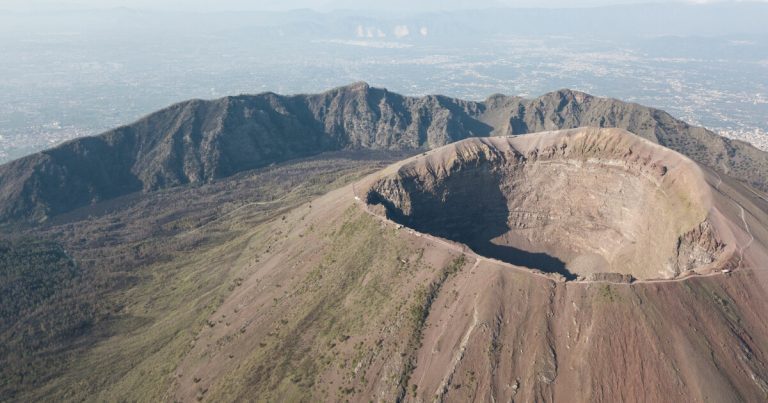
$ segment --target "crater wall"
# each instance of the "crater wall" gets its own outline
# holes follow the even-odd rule
[[[466,244],[477,253],[516,265],[563,274],[567,279],[597,278],[604,273],[619,273],[639,279],[672,278],[688,271],[709,269],[725,263],[724,244],[708,220],[710,205],[709,187],[697,165],[684,157],[622,130],[587,128],[512,137],[469,139],[409,160],[392,173],[377,180],[368,191],[367,203],[383,205],[390,219],[419,231]]]

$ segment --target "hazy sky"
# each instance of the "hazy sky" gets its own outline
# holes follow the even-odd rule
[[[0,9],[22,10],[27,9],[96,8],[126,7],[141,9],[153,9],[199,11],[258,10],[284,10],[300,8],[310,8],[318,10],[344,9],[411,10],[415,11],[497,7],[572,7],[595,6],[648,2],[665,3],[673,2],[694,3],[711,3],[719,0],[668,0],[664,1],[644,0],[470,0],[311,0],[141,0],[0,0]]]

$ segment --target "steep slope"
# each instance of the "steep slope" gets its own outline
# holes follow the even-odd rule
[[[768,390],[768,274],[765,267],[768,238],[768,196],[707,168],[691,169],[690,161],[626,133],[605,131],[566,144],[575,151],[580,146],[597,158],[630,145],[639,157],[646,152],[655,158],[634,160],[637,170],[617,166],[615,175],[600,176],[606,184],[617,184],[616,174],[649,195],[660,188],[675,198],[680,187],[692,195],[692,206],[702,207],[716,234],[736,263],[730,273],[698,266],[684,279],[627,281],[619,275],[577,282],[478,254],[459,243],[397,225],[365,204],[365,192],[413,161],[442,161],[436,157],[453,155],[480,156],[471,147],[484,144],[490,149],[542,150],[537,161],[545,163],[547,139],[564,135],[469,140],[385,167],[388,153],[339,152],[265,167],[198,187],[184,186],[117,199],[63,215],[23,234],[55,241],[30,245],[30,254],[15,248],[10,257],[28,256],[49,266],[58,276],[81,286],[30,301],[17,323],[0,330],[1,339],[20,353],[0,357],[9,380],[0,384],[0,399],[11,401],[403,401],[511,401],[764,401]],[[628,177],[661,172],[651,164],[669,160],[659,188]],[[51,349],[18,342],[26,334],[41,334],[56,342]],[[679,218],[674,205],[657,204],[649,216]],[[34,266],[19,289],[32,289],[46,268]],[[574,183],[560,191],[565,206],[570,191]],[[445,171],[449,161],[434,164],[435,172]],[[593,174],[601,173],[587,162],[581,167]],[[708,239],[695,231],[685,240]],[[60,320],[53,328],[45,321]]]
[[[178,104],[148,116],[135,123],[95,137],[74,140],[55,148],[0,166],[0,221],[17,220],[40,221],[85,205],[138,191],[152,191],[191,183],[198,184],[274,163],[331,150],[352,149],[408,149],[435,148],[464,138],[527,133],[536,131],[587,126],[622,128],[682,153],[701,163],[745,181],[762,190],[768,189],[768,155],[745,143],[722,138],[704,129],[690,126],[659,110],[567,90],[550,93],[532,101],[514,97],[494,96],[483,102],[470,102],[440,96],[406,97],[358,83],[316,95],[283,96],[270,93],[229,97],[211,101],[194,100]]]
[[[766,191],[768,187],[765,176],[768,171],[767,153],[741,141],[724,138],[704,128],[693,126],[673,117],[664,111],[632,103],[622,102],[614,99],[595,97],[578,91],[562,90],[544,95],[534,100],[527,100],[516,97],[493,96],[485,102],[488,113],[480,118],[495,127],[495,134],[508,135],[581,127],[612,127],[624,129],[683,154],[701,164],[746,182],[753,186]]]
[[[768,203],[729,178],[690,166],[690,161],[624,132],[581,130],[511,139],[469,140],[396,164],[353,185],[334,191],[291,213],[272,227],[279,236],[260,256],[238,289],[224,300],[178,366],[166,399],[182,401],[260,400],[357,401],[637,401],[763,401],[768,395],[768,276],[766,272]],[[737,264],[690,272],[685,279],[626,282],[609,278],[566,282],[560,278],[477,254],[457,243],[406,228],[370,211],[360,195],[397,175],[422,167],[437,176],[466,165],[458,156],[477,156],[475,147],[532,149],[563,139],[571,147],[592,146],[596,159],[630,146],[641,157],[648,153],[669,165],[660,189],[696,188],[716,234],[723,235]],[[497,165],[503,161],[489,156],[484,163]],[[639,175],[623,167],[617,175]],[[632,162],[651,168],[640,158]],[[718,270],[724,267],[734,270],[728,274]]]
[[[359,151],[326,153],[255,170],[202,186],[182,187],[119,198],[62,215],[42,226],[0,235],[0,301],[0,401],[158,401],[168,386],[169,377],[209,314],[243,280],[240,272],[258,264],[263,247],[283,238],[275,224],[296,225],[302,221],[283,221],[281,217],[316,197],[405,157],[402,153]]]

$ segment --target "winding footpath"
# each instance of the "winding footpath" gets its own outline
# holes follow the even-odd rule
[[[746,220],[745,214],[745,209],[727,194],[721,191],[720,188],[723,182],[720,175],[717,171],[713,170],[711,171],[718,177],[718,182],[715,186],[715,189],[730,200],[734,205],[740,209],[740,217],[744,226],[745,232],[749,235],[750,239],[747,243],[739,248],[739,260],[736,266],[736,270],[740,269],[744,258],[744,253],[751,245],[755,239]],[[768,200],[749,187],[747,187],[754,195],[768,202]]]

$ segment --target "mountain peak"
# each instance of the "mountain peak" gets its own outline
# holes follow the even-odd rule
[[[351,84],[344,86],[338,87],[335,89],[336,91],[355,92],[360,92],[365,93],[371,90],[372,87],[365,81],[358,81]]]
[[[558,90],[548,93],[542,96],[542,98],[546,98],[553,97],[560,99],[566,99],[570,101],[575,101],[581,103],[594,97],[587,93],[580,91],[567,88],[563,88]]]

